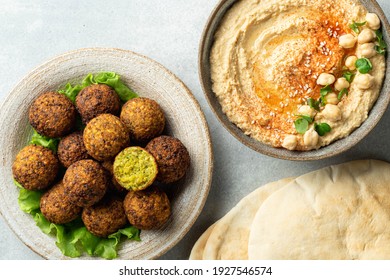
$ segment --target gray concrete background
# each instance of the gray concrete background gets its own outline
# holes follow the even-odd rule
[[[103,1],[99,0],[69,1],[20,0],[14,1],[0,0],[0,101],[31,70],[45,61],[66,51],[87,47],[113,47],[131,50],[147,56],[161,63],[175,74],[187,85],[199,102],[208,122],[213,143],[215,161],[212,187],[204,209],[191,230],[177,245],[160,258],[163,259],[187,259],[194,243],[205,229],[228,211],[245,195],[265,183],[285,177],[296,176],[318,168],[355,159],[368,158],[384,159],[390,161],[389,141],[390,137],[390,114],[388,110],[379,124],[365,139],[352,149],[334,158],[312,162],[295,162],[276,159],[259,154],[241,144],[221,126],[207,104],[198,79],[197,63],[198,45],[203,28],[210,13],[218,1],[214,0],[160,0]],[[42,259],[20,241],[0,215],[0,259]],[[390,0],[378,0],[386,15],[390,15]]]

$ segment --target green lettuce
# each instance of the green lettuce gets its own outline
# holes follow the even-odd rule
[[[57,152],[58,144],[60,139],[58,138],[50,138],[39,134],[37,131],[33,130],[33,133],[31,138],[30,143],[31,144],[39,145],[50,149],[54,152],[56,153]]]
[[[20,188],[18,200],[19,206],[22,211],[33,215],[38,212],[40,211],[40,199],[42,195],[42,193],[38,191],[32,191],[22,188]]]
[[[73,86],[69,83],[68,82],[65,86],[65,88],[58,91],[60,93],[64,95],[70,99],[74,104],[75,102],[76,96],[77,96],[79,92],[83,89],[82,85],[77,85]]]
[[[73,86],[69,83],[64,86],[66,87],[58,92],[66,96],[73,102],[75,102],[76,97],[79,92],[86,87],[95,84],[105,84],[113,88],[117,93],[121,101],[124,103],[129,100],[139,96],[135,92],[128,87],[120,80],[120,76],[113,72],[102,72],[95,75],[89,74],[82,80],[81,84],[75,85]]]
[[[56,245],[64,255],[73,258],[81,256],[85,252],[89,255],[109,259],[113,259],[117,257],[117,247],[121,239],[125,238],[137,241],[140,241],[140,230],[132,226],[121,229],[105,238],[101,238],[94,235],[89,232],[84,225],[81,218],[66,224],[60,225],[49,222],[43,215],[40,210],[40,199],[43,193],[38,191],[32,191],[22,188],[18,182],[14,181],[15,183],[20,189],[18,201],[20,209],[25,212],[32,215],[37,226],[46,234],[51,234],[56,236]]]

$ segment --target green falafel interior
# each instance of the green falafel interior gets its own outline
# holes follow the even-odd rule
[[[122,82],[119,75],[113,72],[102,72],[95,75],[89,74],[83,79],[81,83],[73,86],[69,83],[66,84],[64,89],[59,90],[59,93],[66,95],[74,104],[77,94],[84,88],[93,84],[105,84],[113,88],[123,103],[133,98],[138,97],[136,93]]]
[[[67,224],[60,225],[49,222],[43,215],[40,210],[40,199],[43,193],[39,191],[32,191],[22,188],[18,182],[14,181],[15,183],[20,189],[18,200],[20,209],[27,213],[32,215],[37,226],[46,234],[53,234],[57,237],[56,245],[64,255],[72,258],[81,256],[85,252],[91,256],[95,256],[107,259],[113,259],[117,257],[117,246],[123,236],[133,240],[140,241],[140,230],[132,226],[121,229],[105,238],[98,237],[90,233],[86,228],[80,218]]]
[[[157,163],[155,159],[149,152],[142,148],[137,146],[133,146],[124,149],[116,156],[114,161],[113,168],[114,175],[116,180],[120,185],[126,189],[135,191],[144,189],[151,185],[154,181],[157,175],[158,171]]]

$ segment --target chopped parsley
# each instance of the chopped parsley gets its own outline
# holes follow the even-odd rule
[[[301,134],[303,134],[308,130],[309,126],[313,121],[313,119],[309,116],[301,115],[300,114],[298,119],[294,121],[294,125],[297,132]]]
[[[384,55],[386,51],[387,45],[383,38],[383,35],[381,31],[380,30],[376,30],[375,32],[377,40],[377,43],[375,47],[375,51],[379,54]]]
[[[331,126],[330,128],[329,124],[325,123],[315,123],[314,126],[315,131],[321,136],[323,136],[327,133],[331,131]]]
[[[317,111],[320,111],[320,101],[316,100],[312,98],[308,98],[307,101],[307,103],[309,106]]]
[[[362,22],[354,22],[348,26],[357,34],[361,33],[360,32],[359,26],[360,27],[366,24],[366,21]]]
[[[350,83],[352,82],[355,75],[354,73],[348,71],[343,73],[343,77]]]
[[[326,99],[325,98],[328,93],[332,92],[332,87],[331,89],[330,85],[328,85],[320,89],[320,98],[319,100],[322,106],[325,106],[326,103]]]
[[[357,69],[360,73],[365,74],[372,70],[372,65],[369,59],[365,58],[360,58],[356,61],[355,65]]]
[[[348,91],[347,88],[343,88],[339,93],[338,96],[338,100],[341,100],[344,95],[348,95]]]

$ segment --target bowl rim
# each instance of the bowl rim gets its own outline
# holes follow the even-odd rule
[[[390,89],[385,92],[385,85],[390,83],[390,69],[390,61],[389,48],[387,49],[385,65],[385,74],[378,98],[373,105],[366,120],[346,137],[336,140],[328,145],[315,150],[305,151],[291,151],[286,149],[273,147],[256,140],[247,135],[233,123],[232,123],[222,111],[221,106],[212,89],[212,82],[209,73],[209,56],[211,48],[213,44],[215,32],[227,11],[239,0],[219,0],[211,12],[203,29],[199,43],[198,52],[198,74],[203,93],[214,115],[226,130],[235,138],[244,145],[257,152],[275,158],[294,161],[308,161],[319,160],[332,157],[341,154],[350,149],[367,136],[375,127],[379,122],[389,106],[390,100]],[[379,16],[384,37],[386,37],[389,47],[390,26],[388,20],[379,4],[374,0],[357,0],[366,8],[366,1],[373,5],[375,9],[375,13]],[[215,19],[222,8],[226,8],[225,9],[219,19]],[[386,77],[388,77],[389,81],[386,84]],[[203,65],[206,60],[207,66]],[[383,104],[378,104],[379,100]],[[224,7],[225,3],[227,7]],[[210,30],[214,28],[214,31]]]
[[[87,47],[83,48],[73,49],[51,57],[29,71],[11,88],[2,100],[0,100],[0,109],[6,105],[12,97],[12,93],[20,87],[26,79],[33,75],[34,73],[43,69],[54,62],[59,60],[64,57],[71,57],[74,55],[91,52],[96,52],[105,53],[110,52],[121,53],[140,58],[156,66],[172,78],[174,82],[178,84],[183,88],[187,98],[191,99],[195,108],[199,115],[199,118],[207,140],[203,145],[206,145],[209,152],[206,156],[208,164],[206,184],[202,185],[204,195],[198,203],[199,206],[192,219],[181,231],[177,238],[157,254],[153,255],[150,259],[156,259],[160,257],[179,243],[194,225],[203,210],[210,191],[212,182],[214,165],[214,158],[212,140],[207,120],[203,111],[198,101],[184,82],[170,70],[162,64],[151,58],[139,53],[129,50],[119,48],[99,47]],[[14,229],[10,220],[0,210],[0,215],[12,231],[22,243],[35,253],[45,259],[49,258],[40,252],[30,244],[26,243],[21,234]]]

